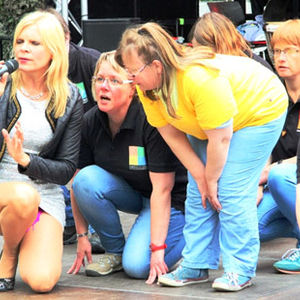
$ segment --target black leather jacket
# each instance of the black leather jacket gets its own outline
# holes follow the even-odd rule
[[[80,145],[80,140],[81,124],[83,113],[83,106],[82,99],[77,88],[74,84],[70,84],[70,88],[71,92],[69,97],[64,115],[56,119],[50,111],[51,100],[46,110],[46,116],[51,126],[54,135],[50,142],[44,146],[38,155],[34,155],[30,154],[30,163],[28,167],[24,168],[19,165],[18,169],[20,173],[28,175],[32,179],[63,185],[67,184],[72,177],[76,169]],[[9,78],[3,94],[0,98],[0,129],[6,128],[10,132],[12,128],[20,116],[21,112],[21,108],[16,96],[10,99],[11,89],[11,81]],[[0,132],[0,164],[6,148],[2,134]]]

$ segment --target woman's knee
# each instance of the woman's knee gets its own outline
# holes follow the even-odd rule
[[[134,260],[133,260],[129,262],[123,261],[123,268],[125,273],[130,277],[138,279],[145,279],[148,277],[149,271],[149,263],[147,264],[140,264],[138,263]]]
[[[268,180],[268,185],[270,190],[279,190],[283,188],[288,182],[293,181],[296,177],[296,168],[297,167],[292,164],[280,164],[275,166],[269,171]]]
[[[76,175],[73,181],[72,188],[77,201],[81,201],[81,198],[86,198],[87,195],[91,195],[96,194],[100,187],[99,183],[101,183],[101,179],[99,177],[99,171],[102,169],[97,166],[93,165],[84,168],[79,171]],[[86,199],[83,200],[86,201]]]
[[[124,251],[122,259],[122,263],[123,267],[124,270],[127,275],[133,278],[142,279],[144,279],[148,277],[150,265],[150,257],[149,259],[147,255],[142,255],[142,253],[129,253],[125,251]]]
[[[60,272],[55,274],[49,270],[49,271],[41,269],[41,270],[35,272],[32,270],[29,271],[25,274],[20,271],[21,278],[22,278],[25,283],[29,285],[30,288],[34,291],[38,293],[46,293],[51,291],[54,287],[58,281],[60,277]]]
[[[40,202],[40,198],[38,192],[31,186],[25,183],[14,183],[11,187],[11,193],[9,197],[10,197],[8,204],[8,209],[9,209],[20,218],[24,219],[31,215],[36,216],[36,213]]]

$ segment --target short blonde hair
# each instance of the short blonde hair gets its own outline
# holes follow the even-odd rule
[[[99,58],[95,67],[95,69],[93,79],[96,78],[97,75],[100,69],[103,62],[106,62],[111,65],[114,70],[120,74],[123,74],[127,76],[127,74],[126,70],[117,63],[115,59],[115,55],[116,51],[114,49],[113,51],[105,52],[102,53]],[[92,80],[92,94],[94,99],[96,99],[95,86],[95,82],[96,81]]]
[[[274,48],[275,43],[280,43],[282,42],[300,47],[300,20],[298,19],[292,19],[284,22],[275,30],[272,36],[271,41],[271,47]]]
[[[42,40],[43,45],[48,49],[52,56],[52,59],[47,70],[44,75],[47,87],[53,103],[52,109],[56,118],[60,117],[64,114],[69,94],[68,79],[68,53],[66,45],[65,37],[62,26],[56,17],[51,13],[44,11],[37,11],[26,14],[17,25],[15,30],[13,42],[13,49],[15,49],[18,38],[23,30],[29,26],[36,25]],[[12,95],[16,95],[16,89],[20,87],[21,83],[21,72],[18,70],[12,74],[13,84]]]

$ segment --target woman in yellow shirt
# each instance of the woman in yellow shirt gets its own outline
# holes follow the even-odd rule
[[[224,275],[213,282],[213,288],[219,290],[236,291],[251,285],[251,279],[255,274],[259,248],[256,208],[256,192],[260,174],[280,134],[285,119],[287,104],[287,95],[284,87],[276,75],[258,63],[246,57],[227,56],[214,54],[211,49],[200,47],[196,49],[185,49],[176,43],[168,33],[155,23],[148,23],[125,30],[115,57],[124,66],[137,87],[138,92],[150,124],[156,127],[174,152],[189,171],[189,180],[185,210],[186,223],[184,231],[186,245],[183,251],[183,260],[179,267],[171,273],[160,275],[158,281],[163,285],[177,286],[208,281],[208,269],[217,269],[220,254],[222,254]]]

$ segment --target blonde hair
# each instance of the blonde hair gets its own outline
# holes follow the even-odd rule
[[[280,43],[284,42],[285,43],[294,45],[300,47],[300,20],[298,19],[292,19],[284,22],[275,30],[272,36],[271,41],[271,47],[274,48],[274,45],[279,42]]]
[[[171,95],[173,72],[175,70],[183,70],[188,66],[198,64],[203,65],[202,59],[213,58],[215,55],[213,51],[206,47],[198,47],[194,49],[188,47],[185,48],[179,44],[159,25],[156,23],[151,22],[126,29],[122,36],[119,46],[116,52],[116,59],[119,64],[123,66],[122,56],[129,54],[131,51],[136,50],[138,55],[143,59],[144,63],[149,64],[154,60],[160,61],[163,67],[161,92],[163,100],[166,104],[169,115],[173,117],[176,117],[175,111],[171,103],[170,95]],[[153,90],[145,91],[145,95],[154,101],[157,99]]]
[[[48,12],[37,11],[25,15],[16,26],[13,42],[13,49],[15,49],[18,38],[23,30],[28,27],[33,25],[37,26],[39,33],[41,36],[41,42],[52,55],[52,59],[47,70],[43,76],[45,77],[46,85],[51,98],[51,106],[50,108],[54,113],[56,119],[64,114],[69,94],[70,93],[68,85],[68,54],[66,46],[65,36],[61,25],[57,18],[52,14]],[[18,70],[12,74],[13,83],[12,90],[12,96],[15,96],[16,90],[20,87],[22,78],[22,73]]]
[[[103,62],[107,62],[110,66],[111,65],[114,70],[120,74],[123,74],[127,76],[127,74],[126,70],[117,63],[115,59],[115,55],[116,51],[114,50],[115,51],[104,52],[101,54],[96,64],[93,79],[94,79],[97,75],[100,69]],[[95,81],[93,80],[92,83],[92,94],[94,99],[96,99],[95,85]]]
[[[250,47],[242,36],[237,30],[232,22],[225,16],[221,14],[214,12],[204,14],[201,18],[196,21],[194,28],[193,37],[198,44],[204,46],[211,47],[216,53],[232,55],[241,56],[247,56],[252,54]]]

